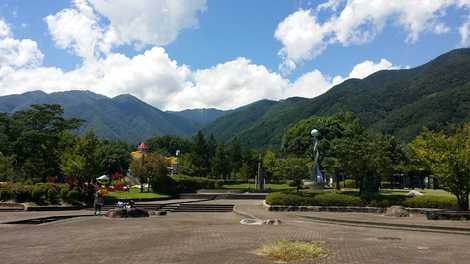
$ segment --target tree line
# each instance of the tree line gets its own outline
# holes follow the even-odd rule
[[[81,137],[73,133],[82,125],[83,120],[72,118],[65,118],[63,108],[59,105],[45,105],[33,105],[28,109],[11,113],[0,113],[0,181],[9,181],[31,183],[54,181],[62,182],[69,179],[73,184],[81,185],[85,183],[91,183],[95,177],[104,174],[125,173],[129,167],[131,146],[126,143],[98,139],[92,130]]]

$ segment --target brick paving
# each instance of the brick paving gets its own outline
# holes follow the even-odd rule
[[[263,244],[282,239],[325,241],[330,252],[329,257],[313,261],[303,261],[305,263],[469,263],[470,253],[467,249],[470,242],[470,236],[416,232],[324,224],[296,220],[289,214],[272,213],[260,210],[266,218],[286,218],[285,224],[277,226],[247,226],[239,224],[240,217],[233,213],[171,213],[166,216],[154,216],[142,219],[109,219],[102,217],[90,217],[76,218],[39,225],[0,225],[0,264],[19,263],[110,263],[114,264],[127,263],[274,263],[274,261],[254,254],[255,249]],[[253,208],[253,201],[238,201],[238,205],[248,208]],[[11,213],[1,213],[0,218],[7,218],[3,215]],[[229,203],[225,200],[213,202]],[[254,210],[260,209],[255,205]]]

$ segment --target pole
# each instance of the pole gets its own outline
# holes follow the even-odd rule
[[[141,193],[145,192],[144,191],[143,181],[144,175],[144,163],[145,155],[144,151],[142,151],[141,166],[141,173],[140,177],[141,185]]]

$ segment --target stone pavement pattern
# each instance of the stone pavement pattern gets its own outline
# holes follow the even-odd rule
[[[171,213],[167,216],[155,216],[143,219],[107,219],[103,217],[89,217],[77,218],[40,225],[0,225],[0,251],[2,264],[19,263],[108,263],[116,264],[125,263],[274,263],[274,261],[254,254],[255,249],[263,244],[282,239],[325,241],[331,253],[327,258],[303,263],[465,263],[470,260],[470,253],[467,249],[470,240],[470,236],[441,234],[392,230],[383,230],[376,228],[353,227],[315,223],[288,218],[285,224],[278,226],[245,226],[239,224],[240,217],[233,213]],[[266,212],[266,217],[277,218],[278,214]]]

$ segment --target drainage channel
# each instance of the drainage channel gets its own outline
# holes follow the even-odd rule
[[[56,216],[37,218],[32,219],[20,220],[7,222],[1,223],[4,224],[10,224],[29,225],[36,225],[58,221],[72,218],[89,216],[91,215],[68,215],[66,216]]]

